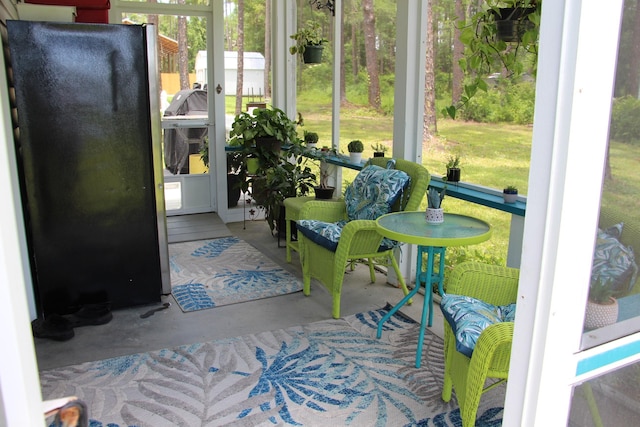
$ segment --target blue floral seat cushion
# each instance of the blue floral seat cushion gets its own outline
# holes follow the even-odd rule
[[[496,306],[486,302],[467,296],[461,295],[447,294],[442,298],[440,307],[446,320],[452,329],[456,340],[456,350],[464,354],[468,357],[471,357],[477,341],[483,330],[494,324],[501,322],[513,322],[515,318],[516,303],[514,303],[504,306]]]
[[[369,220],[375,220],[380,216],[389,213],[393,205],[410,183],[410,176],[403,171],[392,169],[387,169],[374,165],[370,165],[363,168],[358,174],[354,180],[347,188],[345,192],[345,201],[348,220],[362,219]]]
[[[315,243],[324,247],[333,252],[336,251],[339,239],[343,228],[347,221],[340,221],[336,223],[330,223],[317,220],[299,220],[296,222],[297,226],[297,230]],[[400,244],[392,239],[384,238],[378,251],[381,252],[394,248]]]
[[[608,283],[612,288],[613,297],[621,296],[629,292],[633,287],[636,281],[638,270],[633,249],[631,246],[626,246],[620,242],[623,228],[623,223],[619,223],[605,230],[598,229],[597,237],[592,266],[591,275],[592,282],[600,280],[604,283]]]

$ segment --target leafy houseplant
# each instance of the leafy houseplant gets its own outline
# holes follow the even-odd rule
[[[446,191],[446,187],[440,191],[434,187],[429,187],[427,191],[427,203],[428,203],[426,212],[425,216],[427,223],[435,223],[435,224],[444,222],[444,215],[442,207],[442,201],[444,200]]]
[[[290,53],[293,55],[298,54],[304,63],[320,63],[322,58],[323,44],[329,41],[323,37],[322,29],[319,23],[314,21],[307,21],[306,25],[299,29],[297,33],[290,35],[290,38],[296,41],[296,45],[289,48]]]
[[[363,143],[359,140],[353,140],[349,142],[347,148],[350,155],[350,162],[358,164],[361,162],[362,152],[364,151],[364,147]]]
[[[388,151],[388,147],[385,145],[381,143],[375,143],[377,144],[372,144],[371,147],[374,152],[374,157],[384,157],[386,152]]]
[[[460,181],[461,172],[460,165],[460,156],[456,155],[457,156],[449,156],[446,166],[447,171],[446,180],[449,182],[456,182]]]
[[[302,145],[297,133],[297,122],[290,119],[282,110],[273,107],[265,109],[254,109],[252,113],[244,112],[236,116],[231,128],[229,144],[242,147],[241,152],[246,163],[248,159],[257,159],[257,168],[249,177],[244,169],[241,181],[244,192],[251,188],[251,194],[258,205],[264,207],[266,220],[272,232],[276,229],[284,198],[307,194],[315,183],[315,176],[304,162]],[[281,147],[286,151],[286,157],[281,155]]]
[[[518,194],[518,190],[516,186],[511,185],[506,187],[503,190],[503,196],[505,203],[515,203],[517,199]]]
[[[530,68],[534,75],[536,70],[541,7],[542,0],[486,0],[484,7],[467,21],[456,24],[461,29],[460,40],[465,46],[463,58],[459,62],[460,67],[468,76],[463,88],[463,92],[458,102],[443,109],[443,113],[454,119],[458,110],[464,107],[479,90],[488,91],[488,85],[485,78],[495,72],[506,70],[507,77],[514,79],[520,76]],[[507,25],[516,29],[504,30]]]

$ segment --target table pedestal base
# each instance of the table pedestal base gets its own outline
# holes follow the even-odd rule
[[[443,295],[445,247],[422,246],[418,245],[418,251],[416,281],[414,289],[407,295],[382,318],[378,323],[377,338],[381,338],[383,325],[389,318],[418,292],[423,282],[425,285],[425,298],[420,325],[420,331],[417,345],[416,360],[415,367],[419,368],[421,364],[421,358],[425,329],[426,326],[432,326],[433,316],[433,283],[437,282],[440,295]],[[434,260],[435,254],[439,254],[439,268],[437,273],[434,273]],[[427,253],[427,265],[426,272],[422,272],[422,259],[425,252]]]

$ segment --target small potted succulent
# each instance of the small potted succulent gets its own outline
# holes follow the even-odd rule
[[[427,223],[438,224],[444,222],[444,214],[442,206],[442,201],[445,199],[446,187],[439,191],[438,189],[433,187],[429,187],[427,191],[427,200],[428,204],[425,216]]]
[[[514,203],[517,201],[518,193],[518,188],[512,185],[509,185],[503,189],[503,196],[505,203]]]
[[[364,149],[363,143],[359,140],[353,140],[349,142],[347,148],[350,155],[350,159],[351,163],[359,164],[361,163],[362,153]]]
[[[585,320],[584,327],[589,330],[603,327],[617,322],[619,308],[617,299],[614,296],[614,280],[607,278],[600,277],[591,278],[589,293],[585,315]]]
[[[385,157],[385,153],[388,151],[388,147],[385,145],[381,143],[375,143],[377,144],[372,144],[371,147],[373,151],[373,157]]]
[[[308,131],[305,130],[303,134],[303,139],[307,148],[311,149],[315,149],[317,146],[318,141],[319,137],[317,133]]]
[[[459,182],[461,174],[460,163],[460,156],[457,155],[453,156],[449,156],[446,166],[447,171],[446,178],[447,182]]]
[[[290,38],[296,41],[296,45],[289,48],[290,53],[293,55],[298,54],[305,64],[314,63],[320,63],[322,59],[323,45],[329,41],[323,37],[322,28],[318,22],[311,21],[307,21],[306,26],[300,28],[297,33],[290,35]]]

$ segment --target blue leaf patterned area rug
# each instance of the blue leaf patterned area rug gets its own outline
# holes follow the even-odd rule
[[[265,256],[249,244],[235,237],[228,237],[217,239],[169,244],[169,257],[171,277],[172,295],[184,312],[188,312],[302,291],[302,282]]]
[[[40,372],[43,399],[73,395],[87,403],[91,427],[127,427],[262,426],[462,426],[460,414],[454,398],[447,404],[440,399],[443,377],[443,340],[426,330],[422,368],[415,369],[415,351],[419,324],[397,312],[387,323],[381,339],[376,339],[377,322],[390,310],[390,306],[336,320],[332,319],[280,330],[93,362]],[[500,426],[506,385],[500,385],[482,396],[476,426]]]

